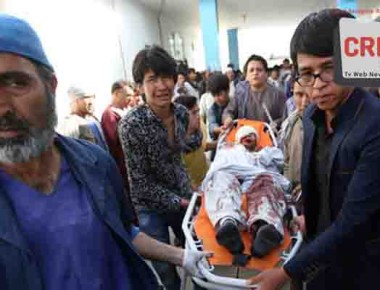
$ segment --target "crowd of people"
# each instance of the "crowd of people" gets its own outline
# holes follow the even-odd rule
[[[243,252],[239,232],[247,227],[253,237],[252,256],[263,257],[282,242],[284,231],[282,222],[286,193],[301,199],[297,209],[300,215],[293,223],[303,232],[306,242],[299,254],[282,267],[264,271],[246,283],[259,283],[259,290],[273,290],[291,279],[296,288],[306,283],[308,289],[375,289],[380,267],[380,139],[379,122],[380,100],[368,89],[341,86],[334,82],[334,31],[341,18],[354,18],[350,13],[337,9],[328,9],[308,15],[298,26],[291,41],[291,58],[271,68],[262,56],[254,54],[247,59],[242,72],[230,65],[222,72],[198,72],[175,60],[160,46],[145,47],[135,56],[132,69],[133,81],[118,80],[110,86],[110,103],[99,119],[94,115],[95,93],[83,87],[73,86],[66,90],[71,113],[58,125],[55,104],[57,77],[36,33],[24,20],[3,13],[0,17],[0,288],[10,290],[32,289],[36,290],[159,289],[157,278],[142,258],[149,259],[165,290],[178,290],[182,286],[177,265],[192,276],[202,277],[198,267],[200,260],[213,254],[184,248],[185,240],[181,225],[193,191],[204,190],[209,218],[217,231],[217,242],[234,254]],[[279,148],[257,147],[259,136],[255,129],[243,127],[238,130],[235,144],[225,144],[224,138],[237,118],[267,122],[274,133]],[[248,197],[248,216],[239,210],[242,193]],[[169,229],[175,234],[174,246]]]

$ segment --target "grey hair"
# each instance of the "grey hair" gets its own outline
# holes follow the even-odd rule
[[[45,91],[45,95],[47,99],[46,114],[46,118],[47,118],[45,127],[41,129],[30,126],[26,120],[22,120],[13,113],[7,118],[16,119],[27,127],[27,136],[13,139],[0,139],[0,162],[9,163],[20,163],[29,161],[32,158],[37,157],[48,148],[51,144],[55,135],[55,128],[57,124],[57,119],[55,99],[55,94],[49,90],[47,83],[50,81],[54,74],[51,70],[44,66],[36,63],[35,64],[37,72],[44,84]],[[1,119],[6,120],[7,116],[0,117],[0,118]]]

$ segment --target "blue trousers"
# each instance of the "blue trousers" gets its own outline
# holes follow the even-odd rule
[[[184,210],[179,212],[161,213],[148,209],[138,211],[138,217],[140,230],[155,239],[167,244],[170,244],[169,233],[169,227],[171,227],[177,239],[180,241],[181,245],[184,245],[184,236],[181,227],[182,222],[185,212]],[[174,265],[164,262],[156,261],[152,261],[153,266],[167,290],[176,290],[180,289],[181,281]]]

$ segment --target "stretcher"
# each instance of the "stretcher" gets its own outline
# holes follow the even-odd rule
[[[245,270],[240,267],[232,266],[233,256],[223,247],[218,244],[216,240],[216,233],[209,219],[205,209],[204,199],[201,192],[194,192],[189,205],[182,224],[182,228],[186,239],[186,248],[194,250],[212,252],[213,257],[200,261],[198,265],[203,278],[192,277],[193,282],[203,288],[208,289],[225,290],[254,289],[258,286],[252,285],[248,286],[246,280],[242,278],[240,274]],[[244,269],[253,269],[255,274],[261,271],[275,267],[284,264],[294,256],[299,249],[302,243],[302,233],[298,230],[291,234],[289,230],[285,228],[285,234],[283,244],[261,259],[252,257]],[[246,125],[252,126],[257,130],[259,137],[258,146],[262,147],[269,146],[278,146],[273,132],[269,125],[263,122],[242,119],[235,121],[234,126],[225,134],[223,142],[234,142],[234,136],[239,127]],[[249,250],[251,246],[250,236],[248,232],[241,233],[245,248],[244,254],[250,254]],[[297,212],[293,202],[290,196],[286,196],[288,206],[288,210],[293,219],[297,216]],[[227,277],[218,273],[217,269],[226,267],[234,267],[233,277]],[[247,211],[247,202],[244,194],[242,200],[242,209]]]

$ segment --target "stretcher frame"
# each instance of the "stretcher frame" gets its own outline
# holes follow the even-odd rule
[[[201,287],[208,289],[223,290],[257,289],[259,285],[247,285],[247,281],[246,279],[226,277],[214,274],[215,267],[209,263],[206,257],[198,263],[198,269],[204,278],[192,277],[193,282]],[[194,192],[191,199],[182,223],[182,229],[184,233],[186,241],[185,248],[191,250],[200,251],[204,250],[202,243],[203,242],[196,237],[194,223],[198,209],[197,202],[202,194],[198,192]],[[284,265],[291,259],[293,258],[300,248],[303,241],[303,237],[299,228],[295,233],[291,234],[290,239],[291,241],[290,248],[282,252],[280,258]],[[290,195],[286,195],[286,199],[289,205],[288,209],[289,209],[292,215],[292,219],[294,219],[298,216],[296,208]],[[273,142],[273,146],[277,147],[276,139],[272,129],[266,122],[265,127]],[[187,280],[186,274],[184,273],[183,281]],[[228,135],[229,131],[223,137],[223,139]],[[182,290],[184,290],[184,284],[182,284]]]

